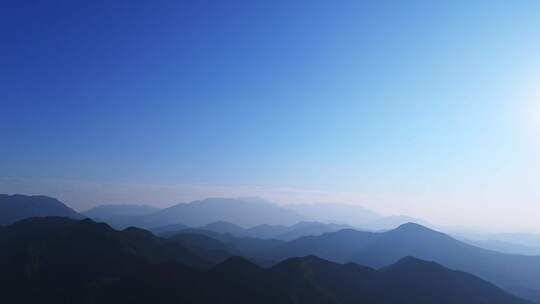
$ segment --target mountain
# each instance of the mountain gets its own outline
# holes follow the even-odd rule
[[[522,304],[527,303],[472,275],[447,269],[437,264],[407,257],[390,266],[377,270],[352,263],[339,264],[312,256],[287,259],[276,265],[265,269],[241,257],[228,257],[214,267],[193,253],[198,250],[215,250],[228,249],[226,245],[201,235],[182,234],[169,240],[158,238],[148,231],[133,227],[118,231],[103,223],[97,223],[89,219],[79,221],[60,217],[26,219],[0,229],[0,290],[4,303],[24,303],[210,303],[307,303],[348,304],[358,303],[391,304],[463,303]]]
[[[527,303],[527,302],[505,292],[494,285],[475,276],[464,272],[450,270],[434,262],[428,262],[411,257],[406,257],[392,265],[381,270],[383,277],[379,279],[379,287],[376,293],[386,298],[388,302],[400,303],[404,298],[416,298],[415,303],[494,303]],[[387,291],[392,289],[392,293]]]
[[[182,235],[202,235],[218,241],[226,246],[228,252],[232,254],[238,254],[247,257],[257,257],[283,243],[283,241],[272,239],[262,239],[250,237],[237,237],[231,234],[223,234],[218,232],[193,228],[189,228],[174,232],[168,232],[161,235],[162,237],[166,237],[174,241],[182,238]]]
[[[75,219],[81,219],[85,217],[78,213],[58,200],[47,196],[30,196],[17,194],[13,195],[0,194],[0,225],[8,225],[23,219],[33,217],[58,216],[67,217]]]
[[[233,256],[240,254],[236,249],[233,243],[227,243],[203,234],[189,233],[184,233],[182,234],[178,234],[171,237],[169,239],[189,249],[202,258],[213,263],[220,263]]]
[[[141,216],[150,214],[161,210],[152,206],[146,205],[124,204],[120,204],[118,205],[100,205],[83,212],[84,215],[90,218],[97,219],[107,219],[120,216]]]
[[[462,241],[469,244],[482,248],[490,250],[504,253],[524,255],[540,255],[540,249],[538,248],[529,247],[524,245],[503,241],[490,239],[484,240],[477,240],[459,239]]]
[[[240,257],[232,257],[208,271],[199,271],[181,266],[173,265],[154,266],[124,277],[101,289],[95,299],[101,303],[148,303],[152,302],[167,303],[251,303],[346,304],[361,303],[384,304],[430,304],[434,303],[449,304],[524,304],[528,302],[508,294],[491,284],[469,274],[450,270],[434,263],[426,262],[412,258],[406,258],[380,271],[354,264],[337,264],[312,256],[289,259],[268,269],[262,269]]]
[[[79,221],[61,217],[46,217],[44,218],[30,218],[2,228],[0,234],[0,283],[4,300],[9,303],[33,302],[37,299],[46,298],[52,299],[61,294],[77,293],[80,288],[97,284],[104,280],[112,280],[125,273],[133,271],[148,264],[174,262],[200,268],[209,266],[210,264],[179,244],[168,240],[156,237],[149,232],[138,228],[129,228],[123,231],[118,231],[103,223],[96,223],[89,219]],[[67,302],[79,302],[75,300]]]
[[[340,263],[345,263],[353,261],[356,257],[355,254],[359,252],[365,247],[380,237],[380,233],[367,232],[350,229],[345,229],[337,232],[325,233],[319,236],[312,236],[302,237],[295,240],[283,243],[265,252],[263,256],[268,259],[279,261],[292,257],[298,257],[310,255],[314,255],[325,259]]]
[[[534,301],[540,301],[535,296],[540,289],[540,257],[504,254],[479,248],[456,240],[445,234],[427,228],[417,224],[409,223],[387,232],[382,233],[364,232],[352,230],[343,230],[314,237],[304,237],[282,244],[266,252],[264,257],[268,259],[280,260],[286,258],[313,254],[326,259],[338,262],[353,262],[377,268],[392,264],[405,257],[410,256],[439,263],[446,267],[471,273],[496,284],[506,290]]]
[[[453,235],[467,243],[483,248],[502,252],[527,255],[540,255],[540,234],[520,233],[490,233],[492,234],[473,232],[455,232]]]
[[[247,229],[244,228],[234,224],[223,221],[220,221],[211,223],[198,228],[203,230],[212,231],[224,234],[231,234],[235,236],[247,236],[248,234]]]
[[[430,226],[430,224],[423,220],[403,215],[399,215],[397,216],[386,216],[370,222],[363,226],[367,229],[374,231],[378,231],[389,230],[394,229],[404,224],[410,223],[414,223],[425,226]]]
[[[160,209],[147,205],[120,204],[122,205],[99,205],[82,213],[88,217],[98,221],[102,221],[118,229],[123,229],[130,226],[142,226],[140,218],[144,216],[152,214],[159,211]]]
[[[285,206],[290,210],[292,210],[312,221],[336,223],[357,226],[363,226],[380,218],[382,216],[374,212],[361,206],[337,203],[314,203],[312,204],[292,204]]]
[[[341,230],[350,228],[349,226],[345,225],[315,222],[308,222],[304,221],[289,227],[284,231],[280,233],[273,236],[273,238],[280,240],[288,241],[296,239],[305,236],[317,236],[329,232],[333,232]]]
[[[304,236],[315,235],[319,235],[323,233],[337,231],[342,229],[349,228],[349,226],[316,222],[311,222],[303,221],[290,226],[261,224],[247,229],[224,221],[219,221],[200,227],[199,229],[227,234],[231,234],[238,237],[249,237],[265,239],[273,239],[289,241]]]
[[[173,224],[181,224],[193,227],[203,226],[214,222],[223,221],[228,222],[245,227],[250,227],[264,223],[276,225],[291,225],[305,219],[295,212],[290,210],[285,209],[275,204],[257,199],[239,199],[217,198],[209,198],[189,203],[183,203],[161,210],[156,213],[141,218],[144,227],[155,227]]]
[[[171,225],[160,226],[148,229],[151,231],[155,234],[161,236],[169,236],[179,232],[186,229],[190,229],[190,227],[182,224],[169,224]]]

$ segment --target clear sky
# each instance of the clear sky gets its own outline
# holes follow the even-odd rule
[[[0,192],[50,194],[79,210],[101,203],[147,203],[163,206],[200,197],[258,195],[283,203],[326,201],[359,204],[385,214],[408,214],[435,222],[511,230],[540,231],[540,6],[539,1],[227,1],[1,1],[0,14]]]

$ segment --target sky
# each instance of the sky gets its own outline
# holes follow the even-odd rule
[[[104,203],[145,203],[163,207],[208,196],[261,196],[279,203],[342,202],[361,205],[384,214],[405,214],[441,224],[472,226],[501,231],[540,231],[540,1],[103,1],[7,1],[0,3],[0,192],[53,195],[79,211]]]

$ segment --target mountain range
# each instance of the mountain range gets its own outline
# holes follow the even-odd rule
[[[377,268],[394,263],[407,256],[412,256],[425,260],[434,261],[452,269],[469,272],[496,284],[506,290],[534,301],[540,302],[540,256],[529,256],[505,254],[476,247],[459,241],[445,234],[438,232],[417,224],[409,223],[387,232],[379,233],[359,231],[348,229],[335,232],[326,233],[319,236],[308,236],[284,243],[262,254],[265,259],[280,260],[292,257],[312,255],[340,263],[353,262]]]
[[[255,199],[227,199],[213,198],[158,210],[141,206],[105,206],[83,213],[96,218],[106,218],[105,222],[129,219],[120,226],[150,227],[152,232],[140,228],[112,226],[89,220],[77,220],[85,217],[55,199],[43,196],[0,195],[0,224],[0,261],[7,274],[1,281],[15,290],[24,284],[37,295],[55,290],[54,281],[61,272],[56,272],[55,267],[63,268],[62,263],[72,266],[64,271],[66,276],[74,276],[74,282],[87,275],[80,261],[97,259],[96,263],[109,263],[111,272],[104,271],[104,276],[122,277],[128,269],[137,270],[157,264],[178,263],[194,268],[205,269],[239,255],[258,267],[274,267],[287,259],[310,256],[341,264],[354,263],[371,267],[379,271],[409,256],[437,263],[448,268],[473,274],[523,298],[540,303],[540,257],[509,254],[479,248],[418,224],[409,223],[390,230],[382,229],[382,232],[363,231],[348,225],[303,221],[306,216],[278,205]],[[71,218],[34,218],[58,215]],[[384,217],[374,221],[386,221]],[[407,218],[399,217],[398,222]],[[97,248],[87,248],[91,244]]]
[[[160,303],[309,303],[341,304],[356,303],[391,304],[428,304],[436,303],[447,304],[460,303],[523,304],[527,302],[506,293],[495,286],[468,274],[450,270],[439,265],[409,257],[381,270],[377,270],[353,264],[337,264],[312,256],[289,259],[268,269],[262,269],[240,257],[233,257],[207,271],[198,271],[178,265],[166,265],[146,269],[134,275],[126,276],[106,287],[99,299],[103,303],[116,303],[120,302],[139,303],[156,302],[156,293]]]
[[[144,205],[101,205],[84,212],[84,215],[97,220],[104,221],[113,226],[120,229],[130,226],[137,226],[151,229],[171,225],[183,225],[191,227],[198,227],[216,223],[221,221],[233,224],[244,229],[252,229],[249,235],[268,238],[277,236],[279,232],[286,233],[287,227],[302,222],[314,222],[332,224],[342,227],[358,227],[365,230],[372,230],[376,231],[393,229],[404,223],[413,222],[425,225],[430,225],[423,220],[405,216],[382,216],[360,206],[344,204],[302,204],[280,205],[258,198],[208,198],[187,203],[180,203],[164,209],[158,209]],[[291,239],[296,236],[292,235],[288,237],[283,235],[283,239]]]
[[[319,235],[328,232],[332,232],[348,228],[351,226],[316,222],[311,222],[303,221],[290,226],[280,225],[271,225],[265,224],[259,225],[249,228],[243,228],[234,224],[222,221],[218,221],[198,228],[200,229],[222,233],[228,233],[238,237],[249,237],[265,239],[272,239],[288,241],[304,236],[313,235]]]
[[[137,228],[130,228],[120,231],[88,219],[79,221],[65,218],[49,217],[26,219],[0,229],[0,288],[3,300],[9,303],[218,303],[362,303],[386,304],[461,303],[479,304],[488,303],[523,304],[527,302],[505,292],[495,286],[472,275],[448,269],[435,263],[407,257],[379,270],[351,263],[339,264],[313,256],[300,257],[287,259],[269,268],[262,268],[241,257],[230,257],[217,264],[206,261],[195,254],[193,250],[170,240],[159,238],[148,231]]]

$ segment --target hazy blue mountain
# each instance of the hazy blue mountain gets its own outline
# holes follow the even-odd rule
[[[150,214],[158,211],[161,209],[151,206],[147,205],[125,204],[120,204],[116,205],[100,205],[83,212],[85,216],[95,219],[100,219],[104,220],[115,217],[122,216],[141,216]]]
[[[84,212],[83,213],[84,215],[97,221],[105,222],[113,227],[117,229],[122,229],[131,226],[145,227],[144,222],[142,219],[144,216],[152,214],[160,210],[161,209],[146,205],[122,204],[120,205],[100,205]]]
[[[34,217],[57,216],[67,217],[75,219],[81,219],[85,217],[78,213],[58,200],[47,196],[32,196],[16,194],[17,195],[12,195],[0,194],[0,225],[7,225],[26,218]]]
[[[272,237],[275,239],[288,241],[296,239],[305,236],[317,236],[329,232],[333,232],[341,230],[350,228],[349,226],[345,225],[315,222],[301,222],[297,224],[289,227],[284,231]]]
[[[199,229],[210,231],[212,231],[224,234],[231,234],[235,236],[247,236],[247,229],[244,228],[234,224],[223,221],[217,221],[219,222],[215,222],[199,227]]]
[[[227,222],[220,221],[200,227],[200,229],[212,231],[226,234],[229,233],[238,237],[249,237],[265,239],[292,240],[304,236],[315,235],[319,235],[323,233],[337,231],[342,229],[349,228],[349,226],[316,222],[311,222],[303,221],[290,226],[280,225],[272,225],[264,224],[255,226],[247,229]]]
[[[155,302],[157,294],[160,303],[236,303],[339,304],[367,303],[374,304],[487,304],[523,304],[527,302],[506,293],[495,286],[472,275],[447,269],[439,265],[412,258],[406,258],[389,267],[379,271],[354,264],[337,264],[312,256],[289,259],[268,269],[262,269],[242,258],[233,257],[216,266],[209,271],[203,272],[176,265],[154,266],[122,278],[101,289],[97,299],[102,303],[116,303],[120,302],[139,303]]]
[[[161,236],[169,236],[179,232],[186,229],[190,229],[191,227],[181,224],[169,224],[171,225],[159,226],[148,229],[151,231],[155,234]]]
[[[540,288],[540,257],[504,254],[479,248],[456,240],[446,235],[416,224],[404,224],[397,229],[382,233],[374,233],[351,230],[343,230],[314,237],[304,237],[282,244],[267,252],[265,257],[269,259],[281,259],[312,254],[337,262],[355,262],[373,267],[380,267],[391,264],[407,256],[412,256],[426,260],[434,261],[452,269],[466,271],[494,283],[507,290],[536,301],[540,300],[536,298],[530,298],[530,294],[535,294]],[[526,295],[522,290],[528,290]]]
[[[303,237],[287,242],[280,244],[264,253],[264,257],[274,260],[281,260],[292,257],[300,257],[310,255],[314,255],[321,258],[341,263],[351,262],[356,258],[355,254],[380,237],[382,234],[371,232],[359,231],[351,229],[345,229],[335,232],[325,233],[319,236],[309,236]]]
[[[249,227],[265,223],[276,225],[291,225],[305,219],[295,212],[290,210],[285,209],[275,204],[257,199],[250,200],[246,199],[210,198],[189,203],[183,203],[161,210],[156,213],[146,216],[142,219],[144,223],[145,227],[154,227],[175,224],[182,224],[193,227],[197,227],[220,221],[229,222],[244,227]]]
[[[423,220],[411,217],[404,215],[398,215],[396,216],[388,216],[382,217],[374,221],[365,224],[363,227],[370,230],[375,231],[381,231],[394,229],[404,224],[409,223],[414,223],[425,226],[430,226],[430,224]]]
[[[475,240],[459,239],[462,241],[469,244],[482,248],[490,250],[504,253],[524,255],[540,255],[540,248],[529,247],[524,245],[512,243],[510,242],[491,239],[481,240]]]
[[[497,233],[488,235],[488,239],[490,239],[513,243],[533,248],[540,250],[540,234],[522,233]]]
[[[489,233],[457,232],[452,234],[459,239],[476,246],[487,249],[508,253],[530,255],[540,255],[540,235],[528,233]]]
[[[285,207],[296,212],[304,216],[310,221],[327,222],[357,226],[362,226],[381,218],[381,215],[374,212],[361,206],[337,203],[315,203],[311,204],[290,204]]]

